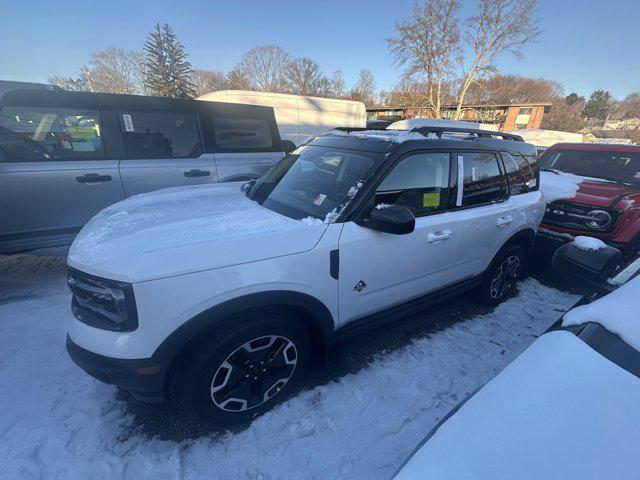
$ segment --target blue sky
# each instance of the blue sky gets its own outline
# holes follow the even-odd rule
[[[411,9],[411,1],[388,0],[256,1],[185,1],[177,2],[118,0],[103,1],[1,0],[3,23],[0,33],[0,79],[43,81],[51,74],[77,75],[80,65],[87,62],[91,52],[111,47],[141,48],[146,35],[157,21],[170,23],[190,54],[193,66],[228,71],[237,63],[243,52],[256,45],[271,43],[281,45],[294,56],[309,56],[318,62],[327,75],[341,69],[348,84],[354,83],[360,68],[368,68],[374,72],[379,88],[389,89],[400,75],[386,46],[386,38],[393,34],[395,21],[407,15]],[[618,99],[640,88],[640,56],[637,49],[640,13],[640,0],[610,0],[603,4],[601,0],[541,0],[538,12],[541,34],[537,42],[525,48],[522,61],[506,54],[499,59],[498,66],[505,73],[544,77],[562,82],[566,93],[573,91],[586,95],[598,88],[609,89]],[[474,11],[475,0],[461,0],[463,15]]]

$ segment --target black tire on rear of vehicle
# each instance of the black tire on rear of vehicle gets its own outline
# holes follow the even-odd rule
[[[506,247],[495,257],[490,266],[484,274],[482,282],[477,289],[477,296],[480,301],[488,305],[496,305],[506,299],[513,290],[523,271],[526,257],[524,249],[521,246],[513,244]]]
[[[247,422],[267,411],[293,393],[308,370],[310,359],[310,341],[309,334],[302,320],[272,315],[264,319],[238,320],[238,327],[213,338],[201,347],[188,365],[183,386],[183,399],[196,415],[213,425],[227,425]]]

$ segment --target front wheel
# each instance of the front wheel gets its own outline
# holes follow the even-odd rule
[[[522,247],[518,245],[510,245],[496,257],[487,271],[485,272],[483,280],[477,291],[479,299],[484,303],[490,305],[497,305],[506,298],[513,290],[517,281],[522,274],[525,261],[525,253]]]
[[[184,391],[185,399],[198,416],[213,424],[223,425],[246,422],[267,411],[294,391],[307,371],[310,357],[310,342],[308,333],[302,321],[283,318],[273,318],[262,320],[251,320],[235,330],[217,337],[202,348],[188,367]]]

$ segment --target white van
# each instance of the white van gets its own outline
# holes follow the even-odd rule
[[[301,144],[309,137],[320,135],[337,127],[366,127],[366,112],[364,104],[358,101],[313,97],[255,91],[231,90],[214,91],[201,96],[197,99],[200,100],[270,106],[274,109],[280,135],[283,140],[291,140],[297,145]]]

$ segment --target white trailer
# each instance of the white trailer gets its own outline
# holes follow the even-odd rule
[[[337,127],[366,127],[366,112],[364,103],[357,101],[324,98],[254,91],[232,90],[213,91],[201,96],[197,100],[237,103],[268,106],[273,107],[281,138],[285,140],[291,140],[297,145],[303,143],[307,138],[319,135]]]

